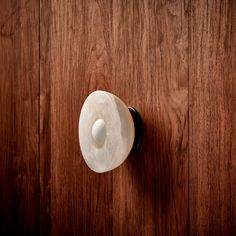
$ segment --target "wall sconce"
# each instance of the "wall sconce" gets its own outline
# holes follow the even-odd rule
[[[137,110],[133,107],[126,106],[124,102],[116,96],[108,92],[98,90],[91,93],[86,99],[82,107],[80,115],[78,128],[80,148],[84,159],[91,170],[100,173],[109,171],[121,165],[130,154],[134,154],[140,148],[142,136],[142,123],[141,118]]]

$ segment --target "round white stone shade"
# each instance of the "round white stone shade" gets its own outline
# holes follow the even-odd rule
[[[79,139],[80,147],[83,157],[89,168],[96,172],[100,173],[109,171],[117,167],[122,164],[129,154],[132,148],[134,140],[135,130],[133,120],[130,112],[128,108],[119,98],[112,94],[107,92],[98,90],[91,93],[86,99],[82,107],[79,120]]]

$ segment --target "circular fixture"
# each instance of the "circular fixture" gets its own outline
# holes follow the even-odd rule
[[[91,93],[86,99],[82,107],[80,115],[78,128],[79,130],[79,139],[80,147],[83,157],[89,168],[96,172],[100,173],[109,171],[121,165],[130,154],[134,154],[140,148],[142,135],[142,123],[140,115],[134,107],[128,107],[116,96],[108,92],[98,90]]]

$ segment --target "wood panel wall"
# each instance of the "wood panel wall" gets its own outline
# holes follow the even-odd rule
[[[235,138],[236,126],[235,118],[236,112],[236,27],[236,1],[209,1],[206,3],[203,1],[193,1],[191,4],[191,10],[189,20],[189,126],[189,177],[190,185],[189,191],[190,233],[195,234],[200,231],[204,235],[210,234],[215,235],[236,235],[236,190],[235,192],[236,176],[236,142]]]
[[[39,194],[40,190],[39,185],[39,6],[38,1],[25,1],[0,1],[0,235],[32,235],[33,232],[39,232]]]
[[[0,0],[0,235],[13,235],[236,235],[236,44],[236,2],[232,0],[141,0],[79,0],[30,0],[26,1]],[[93,173],[86,165],[81,155],[78,143],[78,122],[80,110],[87,95],[98,88],[118,95],[126,104],[135,106],[143,117],[144,137],[140,152],[126,161],[123,165],[111,172],[100,174]]]

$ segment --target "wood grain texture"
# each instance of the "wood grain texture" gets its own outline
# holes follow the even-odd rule
[[[40,19],[39,36],[40,34],[39,41],[40,49],[39,53],[40,57],[40,73],[39,77],[40,89],[40,113],[39,128],[40,142],[39,153],[40,159],[39,163],[40,169],[39,177],[40,189],[40,216],[39,220],[40,228],[40,235],[51,235],[51,109],[50,111],[51,98],[50,87],[51,89],[50,81],[51,83],[50,76],[50,53],[49,55],[50,50],[48,42],[49,40],[49,35],[48,33],[51,26],[51,22],[50,13],[51,15],[50,1],[40,1],[40,6],[39,13]]]
[[[112,172],[105,175],[97,175],[88,170],[80,154],[78,142],[78,123],[79,113],[84,99],[90,90],[91,92],[96,86],[93,73],[96,73],[96,64],[102,73],[105,73],[106,68],[102,69],[103,61],[99,62],[100,55],[102,51],[99,40],[102,40],[101,28],[97,27],[97,32],[95,26],[86,24],[93,15],[93,11],[98,9],[90,3],[83,2],[69,1],[65,5],[64,1],[52,1],[48,5],[45,1],[41,1],[41,18],[43,23],[41,33],[41,38],[44,39],[41,53],[42,57],[41,64],[42,71],[41,76],[41,98],[46,102],[41,104],[41,110],[45,118],[42,122],[41,132],[48,140],[46,146],[42,145],[42,150],[48,150],[46,155],[41,152],[42,160],[45,156],[48,160],[42,162],[50,163],[50,167],[44,165],[50,173],[48,176],[51,179],[43,179],[49,183],[50,191],[50,202],[46,203],[49,208],[52,235],[76,235],[85,233],[99,235],[109,233],[111,229],[111,218],[108,207],[112,200],[111,185]],[[107,83],[98,77],[98,83]],[[99,27],[99,23],[94,20],[92,23]],[[46,174],[42,173],[42,180]],[[45,183],[46,182],[42,183],[44,189]],[[63,140],[66,136],[67,141]],[[92,32],[89,28],[93,28]]]
[[[187,199],[188,187],[187,168],[188,158],[187,154],[188,130],[187,118],[188,98],[187,42],[187,21],[184,3],[180,1],[177,3],[149,1],[134,1],[129,5],[125,2],[122,9],[122,3],[118,1],[114,12],[120,12],[113,22],[120,22],[119,26],[112,28],[116,34],[114,47],[119,49],[113,54],[115,71],[115,83],[112,91],[129,104],[134,105],[140,111],[144,124],[144,137],[142,149],[138,156],[128,159],[126,163],[114,172],[115,185],[113,183],[113,193],[115,214],[118,218],[114,217],[114,235],[183,235],[187,230]]]
[[[236,182],[235,178],[236,168],[235,162],[236,154],[235,130],[236,126],[235,118],[236,104],[236,86],[235,88],[236,74],[236,5],[236,1],[208,1],[207,5],[205,1],[192,1],[191,6],[190,29],[190,52],[189,65],[190,71],[189,75],[190,113],[190,131],[189,135],[190,139],[190,165],[189,169],[190,177],[190,197],[189,201],[190,207],[190,233],[193,235],[236,235],[236,195],[235,186]]]
[[[39,19],[38,14],[38,1],[6,1],[2,0],[0,3],[0,235],[28,235],[37,234],[39,227],[38,221],[39,211],[38,158],[38,151],[39,137],[38,122],[39,112],[38,105],[39,83],[38,28]]]
[[[0,0],[0,235],[13,235],[236,235],[236,51],[236,2],[232,0],[84,0],[46,0],[12,1]],[[129,158],[121,166],[109,173],[96,174],[87,167],[81,155],[78,140],[78,120],[82,105],[88,94],[97,89],[106,90],[118,96],[127,104],[136,107],[142,116],[144,127],[144,138],[140,152],[135,156]]]
[[[42,133],[41,137],[45,136],[48,141],[42,148],[48,154],[40,157],[50,159],[50,180],[45,180],[50,186],[51,235],[75,235],[79,232],[83,235],[150,235],[155,234],[180,235],[187,234],[188,226],[188,118],[188,31],[187,6],[182,0],[178,3],[149,1],[66,1],[50,1],[50,6],[41,0],[42,20],[43,24],[41,35],[43,41],[41,66],[42,70],[41,85],[41,97],[46,104],[41,102],[42,120],[48,124],[46,133]],[[90,171],[83,161],[79,148],[77,126],[79,114],[83,101],[90,92],[97,89],[107,90],[117,95],[127,103],[135,106],[140,112],[144,121],[144,140],[143,147],[139,155],[130,159],[119,168],[109,173],[99,175]]]

